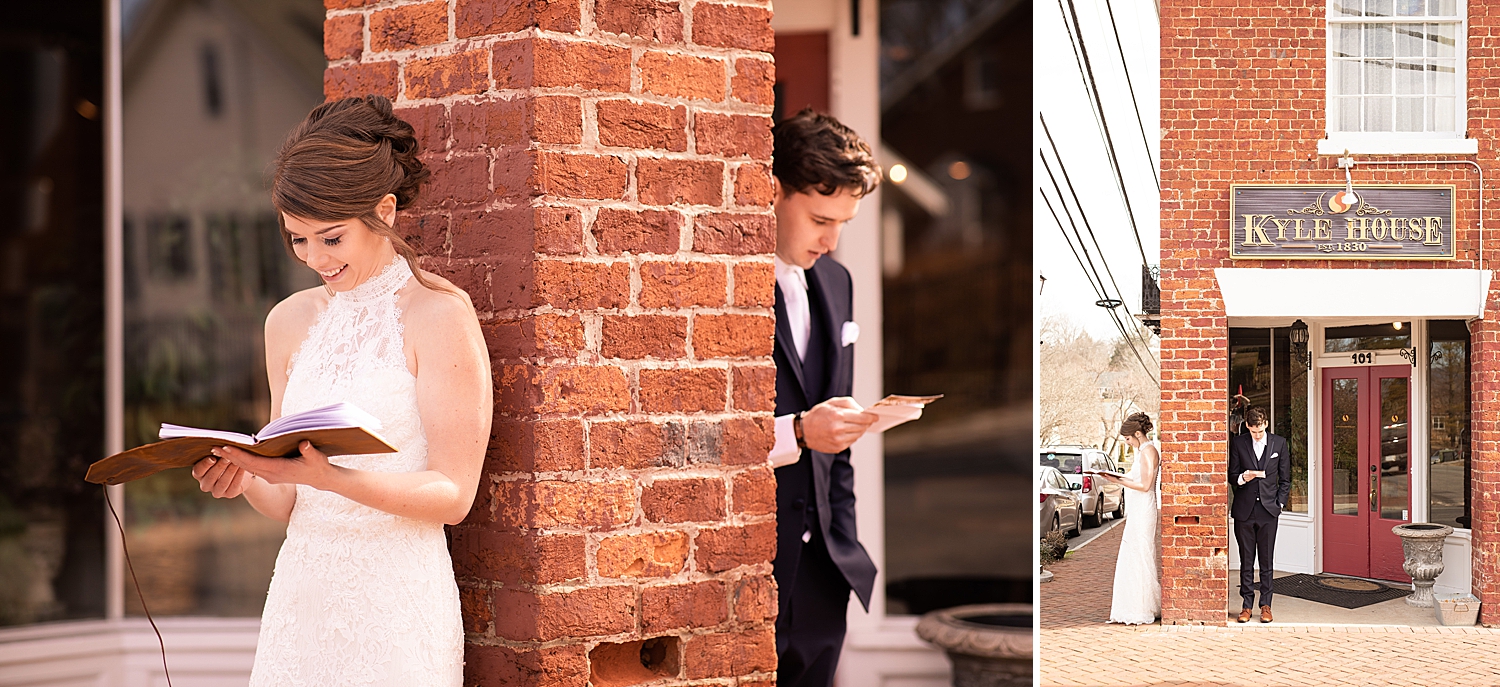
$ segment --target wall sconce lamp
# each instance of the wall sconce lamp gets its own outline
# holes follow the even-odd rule
[[[1308,325],[1302,320],[1298,319],[1290,326],[1289,338],[1291,353],[1294,359],[1305,365],[1306,369],[1311,369],[1311,356],[1308,345],[1310,338]]]

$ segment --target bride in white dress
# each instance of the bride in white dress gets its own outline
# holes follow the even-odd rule
[[[266,347],[272,418],[339,402],[351,402],[382,421],[381,434],[399,449],[399,453],[328,457],[304,441],[298,459],[263,458],[225,446],[193,467],[202,489],[222,499],[244,495],[256,511],[289,524],[267,596],[250,686],[361,685],[457,687],[462,684],[463,634],[458,592],[442,526],[462,522],[474,501],[491,424],[492,396],[488,358],[476,315],[465,293],[438,277],[415,269],[415,254],[394,230],[398,208],[408,207],[429,174],[419,160],[412,127],[393,115],[389,100],[369,95],[323,104],[290,135],[277,157],[272,192],[286,242],[297,257],[321,275],[325,286],[297,292],[280,303],[266,317]]]
[[[1147,435],[1154,427],[1146,413],[1135,413],[1128,417],[1119,432],[1136,452],[1134,464],[1124,479],[1103,475],[1105,479],[1125,487],[1125,509],[1127,516],[1117,561],[1109,623],[1150,624],[1159,619],[1161,601],[1160,578],[1159,495],[1160,452],[1155,442],[1148,439]]]

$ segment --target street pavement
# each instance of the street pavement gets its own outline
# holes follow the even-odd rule
[[[1116,557],[1124,527],[1115,527],[1051,567],[1054,581],[1040,585],[1041,632],[1039,685],[1044,687],[1157,685],[1218,687],[1349,686],[1500,686],[1500,631],[1479,627],[1408,627],[1400,626],[1232,623],[1225,627],[1107,625]]]

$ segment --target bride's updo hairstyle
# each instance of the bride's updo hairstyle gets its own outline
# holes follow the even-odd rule
[[[1134,436],[1136,432],[1140,432],[1144,435],[1149,435],[1154,426],[1149,416],[1143,412],[1138,412],[1130,415],[1122,424],[1119,433],[1122,436]]]
[[[411,207],[431,173],[418,158],[419,146],[413,126],[395,115],[390,100],[377,94],[330,101],[315,108],[288,136],[276,155],[272,185],[272,203],[278,211],[278,221],[285,246],[292,253],[292,235],[287,231],[282,213],[310,220],[328,222],[358,218],[371,232],[389,239],[396,252],[406,260],[418,282],[428,289],[447,291],[426,279],[418,268],[416,251],[389,225],[376,214],[376,205],[388,194],[394,194],[398,210]]]

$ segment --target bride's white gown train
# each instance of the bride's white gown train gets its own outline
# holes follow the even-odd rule
[[[457,687],[462,683],[463,637],[459,598],[442,525],[388,514],[337,495],[298,484],[296,502],[268,591],[250,683],[251,687],[359,685]],[[405,261],[399,257],[386,270],[350,291],[337,293],[309,331],[307,338],[292,359],[281,409],[288,414],[339,402],[353,403],[383,422],[382,435],[400,449],[399,453],[333,457],[334,464],[368,471],[405,472],[427,469],[427,442],[417,408],[415,379],[407,368],[397,291],[413,276]]]
[[[1152,488],[1145,492],[1125,487],[1126,522],[1117,560],[1109,622],[1131,624],[1151,624],[1160,616],[1161,599],[1160,578],[1159,493],[1161,457],[1159,447],[1157,477]],[[1138,458],[1127,477],[1140,482],[1141,462]]]

